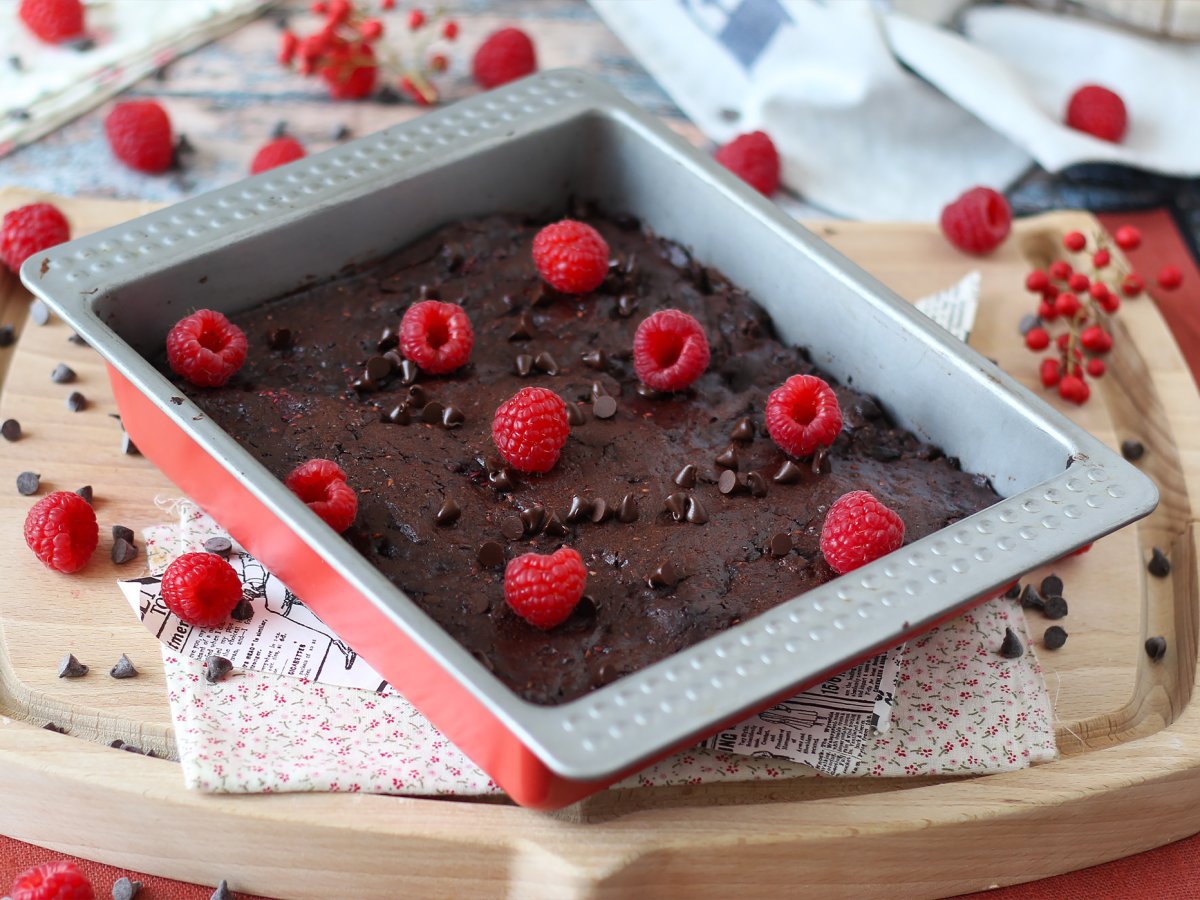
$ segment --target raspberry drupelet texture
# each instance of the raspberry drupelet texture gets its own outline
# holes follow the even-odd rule
[[[527,386],[497,408],[492,427],[493,440],[502,458],[517,470],[527,473],[544,473],[550,471],[557,462],[570,432],[565,403],[557,394],[545,388]]]
[[[820,548],[830,566],[841,575],[854,570],[899,548],[903,543],[905,526],[899,515],[866,491],[851,491],[841,496],[831,505],[822,528]]]
[[[603,237],[591,226],[579,221],[564,219],[540,230],[533,240],[532,256],[541,277],[556,290],[572,294],[586,294],[600,286],[608,272],[609,248]]]
[[[400,348],[403,355],[427,373],[437,375],[452,372],[468,362],[474,343],[474,332],[470,320],[462,307],[456,304],[427,299],[412,305],[404,312],[400,327]]]
[[[64,573],[72,573],[82,568],[90,558],[98,543],[98,525],[93,507],[79,495],[69,491],[56,491],[43,498],[28,511],[24,525],[24,536],[27,544],[41,562],[53,570]]]
[[[216,627],[224,622],[242,597],[241,581],[230,563],[216,554],[204,552],[190,552],[182,555],[172,562],[163,574],[161,585],[161,595],[168,608],[184,622],[195,627]]]
[[[37,203],[20,207],[5,214],[0,229],[0,262],[16,273],[28,257],[58,244],[66,242],[70,237],[70,229],[66,218],[58,208],[48,203]]]
[[[172,165],[174,157],[174,144],[171,124],[165,109],[154,100],[134,100],[118,103],[105,118],[105,130],[111,148],[117,159],[133,169],[152,174],[164,172]]]
[[[10,900],[94,900],[95,896],[93,886],[73,862],[65,860],[59,860],[37,866],[19,874],[14,881],[9,893]]]
[[[295,138],[288,136],[283,136],[270,141],[259,150],[252,161],[250,169],[252,175],[275,168],[305,157],[306,153],[305,149]]]
[[[221,387],[240,369],[245,359],[248,345],[244,332],[232,323],[220,312],[204,309],[185,317],[172,328],[167,339],[167,358],[171,369],[198,387]]]
[[[1064,120],[1069,127],[1109,142],[1120,142],[1126,133],[1128,122],[1127,110],[1121,97],[1110,89],[1097,85],[1085,85],[1077,90],[1070,98]]]
[[[746,134],[740,135],[717,150],[714,156],[716,161],[763,194],[769,196],[779,188],[781,177],[780,157],[774,144],[768,135],[760,130]]]
[[[530,37],[519,29],[510,27],[495,32],[487,37],[475,53],[472,63],[472,71],[475,81],[487,90],[533,73],[537,70],[536,50]]]
[[[581,599],[586,584],[587,572],[580,554],[572,548],[564,547],[549,555],[528,553],[511,560],[507,565],[504,580],[505,598],[510,607],[524,620],[541,629],[551,629],[565,621]]]
[[[705,372],[710,360],[710,348],[702,327],[695,318],[677,309],[664,309],[656,312],[641,322],[635,333],[633,348],[634,368],[640,380],[649,387],[666,392],[682,390],[697,380]]]
[[[83,36],[84,27],[84,12],[81,0],[21,0],[18,10],[18,16],[30,31],[41,40],[47,43],[56,44]]]
[[[285,479],[286,486],[304,502],[324,521],[337,532],[343,532],[352,524],[357,513],[358,499],[355,490],[348,485],[346,473],[335,463],[326,459],[312,459],[295,468]]]
[[[977,187],[968,191],[943,209],[940,220],[941,229],[950,243],[962,251],[972,254],[986,254],[996,249],[1007,237],[1010,231],[1012,218],[1010,206],[1004,196],[989,188]]]
[[[768,396],[766,407],[766,424],[768,432],[777,445],[787,453],[797,457],[809,456],[819,448],[831,446],[842,429],[843,418],[835,393],[825,381],[814,375],[793,375]]]

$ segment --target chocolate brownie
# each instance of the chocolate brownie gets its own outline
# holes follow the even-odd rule
[[[961,471],[955,460],[892,424],[877,400],[835,383],[846,426],[824,460],[791,461],[764,432],[765,396],[793,373],[817,373],[804,352],[777,341],[767,315],[748,295],[675,243],[653,235],[628,218],[589,217],[610,244],[613,264],[600,289],[583,297],[558,295],[541,282],[531,259],[531,243],[541,223],[514,216],[494,216],[453,224],[370,266],[232,317],[248,336],[251,350],[242,370],[222,389],[179,387],[280,478],[311,457],[333,458],[360,492],[358,518],[345,538],[517,694],[540,705],[567,702],[836,577],[817,548],[826,508],[844,492],[866,488],[902,516],[910,543],[999,500],[985,478]],[[550,387],[571,404],[572,431],[556,468],[543,476],[524,476],[503,467],[490,440],[495,408],[528,384]],[[667,307],[682,309],[702,323],[713,352],[707,372],[686,392],[662,397],[640,387],[630,359],[634,330],[650,312]],[[503,562],[529,550],[548,553],[565,543],[579,551],[589,571],[585,597],[565,623],[546,632],[527,624],[506,606],[503,591]],[[449,376],[431,377],[401,368],[394,351],[400,317],[409,304],[426,297],[461,303],[474,324],[475,344],[469,364]]]

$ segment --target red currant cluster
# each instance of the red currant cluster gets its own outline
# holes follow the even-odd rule
[[[1103,358],[1112,348],[1113,341],[1110,317],[1119,310],[1122,297],[1130,299],[1140,296],[1145,288],[1143,277],[1115,264],[1105,232],[1096,233],[1091,241],[1081,232],[1073,231],[1063,235],[1063,248],[1074,254],[1084,254],[1084,264],[1078,272],[1067,260],[1055,260],[1045,270],[1035,269],[1026,276],[1026,289],[1041,296],[1036,316],[1027,317],[1022,326],[1026,347],[1037,353],[1052,347],[1052,351],[1042,362],[1038,373],[1045,388],[1056,388],[1063,399],[1078,404],[1086,402],[1091,394],[1087,379],[1105,375],[1106,364]],[[1134,226],[1126,225],[1116,229],[1113,240],[1121,250],[1133,250],[1141,244],[1141,234]],[[1160,272],[1157,281],[1162,288],[1174,289],[1183,278],[1178,268],[1169,265]],[[1050,327],[1055,321],[1067,327],[1052,337]]]
[[[295,68],[303,75],[320,75],[334,99],[360,99],[372,94],[380,80],[395,76],[397,87],[415,103],[425,106],[438,101],[438,91],[430,79],[434,74],[446,71],[450,62],[443,52],[430,52],[437,41],[452,42],[458,37],[459,27],[454,20],[442,20],[440,12],[432,14],[432,18],[419,8],[409,9],[405,23],[410,36],[409,54],[413,62],[409,65],[391,48],[380,42],[386,31],[382,18],[365,12],[352,0],[316,0],[309,9],[324,19],[317,31],[303,37],[290,30],[283,32],[279,60],[282,65]],[[395,0],[379,0],[379,14],[395,10]]]

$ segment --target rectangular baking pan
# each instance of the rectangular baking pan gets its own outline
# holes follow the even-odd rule
[[[37,255],[22,267],[22,280],[106,358],[124,425],[140,449],[297,593],[520,804],[550,809],[571,802],[664,755],[994,593],[1023,574],[1152,511],[1159,495],[1150,480],[651,117],[583,73],[551,71]],[[630,213],[723,272],[767,308],[784,340],[809,348],[816,363],[840,379],[877,396],[896,421],[988,477],[1005,500],[888,556],[571,703],[539,707],[514,695],[156,371],[148,360],[159,357],[170,325],[195,308],[239,311],[388,253],[453,220],[501,211],[561,215],[570,196],[597,199],[606,209]]]

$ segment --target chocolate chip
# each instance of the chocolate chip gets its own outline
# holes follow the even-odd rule
[[[142,882],[138,881],[132,881],[126,877],[121,877],[112,885],[112,900],[132,900],[139,892],[142,888]]]
[[[790,460],[785,460],[773,476],[772,480],[780,484],[790,484],[798,482],[802,475],[802,469]]]
[[[505,553],[502,545],[495,541],[487,541],[480,546],[477,553],[477,559],[480,565],[485,568],[497,568],[503,565],[505,561]]]
[[[254,607],[251,601],[247,598],[243,597],[235,606],[231,612],[230,617],[235,620],[241,622],[245,622],[251,620],[254,614]]]
[[[419,375],[419,367],[412,360],[404,359],[399,363],[400,378],[403,385],[414,385]]]
[[[1048,627],[1044,633],[1042,641],[1043,646],[1049,650],[1056,650],[1065,645],[1068,634],[1062,627],[1057,625]]]
[[[218,535],[209,538],[204,541],[204,551],[224,558],[228,558],[232,552],[232,543],[231,539],[225,536]]]
[[[394,370],[394,364],[392,360],[383,356],[373,356],[368,359],[365,365],[365,377],[374,382],[379,383],[391,376]]]
[[[1043,578],[1040,584],[1040,592],[1044,595],[1062,595],[1064,587],[1062,579],[1053,573]]]
[[[489,481],[498,491],[505,492],[513,490],[516,486],[516,481],[510,470],[506,468],[501,468],[489,473]]]
[[[748,442],[753,440],[755,436],[755,427],[752,421],[749,417],[744,417],[736,421],[730,435],[730,439],[734,441]]]
[[[551,512],[545,522],[543,528],[545,534],[554,537],[561,537],[569,534],[569,530],[561,520],[556,512]]]
[[[535,335],[537,330],[532,318],[528,311],[521,313],[513,330],[509,336],[508,340],[516,342],[529,340]]]
[[[73,412],[78,412],[87,408],[88,402],[85,396],[78,391],[74,391],[67,397],[66,404],[69,410]]]
[[[1121,442],[1121,452],[1124,458],[1129,461],[1135,461],[1141,458],[1145,452],[1145,448],[1143,444],[1136,440],[1128,439]]]
[[[412,408],[419,409],[425,406],[429,402],[428,397],[424,389],[419,385],[414,384],[409,386],[408,391],[408,405]]]
[[[380,386],[374,381],[364,375],[355,378],[351,381],[350,386],[354,391],[361,393],[368,392],[375,390]]]
[[[1068,605],[1065,599],[1059,595],[1050,595],[1044,597],[1042,610],[1044,615],[1048,618],[1054,620],[1060,619],[1064,617],[1068,614]]]
[[[1170,562],[1162,550],[1155,546],[1152,551],[1152,557],[1147,566],[1148,572],[1153,576],[1159,578],[1165,578],[1170,574],[1171,568]]]
[[[280,327],[269,330],[267,337],[267,344],[269,349],[279,351],[283,351],[291,348],[293,341],[293,332],[289,329],[284,327]]]
[[[827,447],[819,447],[812,457],[811,470],[815,475],[826,474],[830,474],[832,470],[832,466]]]
[[[41,727],[44,729],[55,733],[64,734],[69,733],[65,727],[57,726],[54,722],[50,722]]]
[[[82,336],[77,333],[73,333],[67,340],[77,345],[85,347],[89,346],[88,342]]]
[[[448,242],[442,245],[440,256],[448,272],[456,272],[461,268],[465,259],[465,248],[460,244],[456,242]]]
[[[601,524],[610,516],[610,509],[606,501],[602,499],[597,499],[593,501],[591,515],[591,521],[595,524]]]
[[[666,394],[640,382],[635,389],[636,393],[643,398],[653,400],[663,398]]]
[[[791,537],[788,533],[781,532],[773,535],[770,539],[768,545],[768,553],[774,557],[781,557],[786,555],[791,552],[793,545]]]
[[[585,366],[598,371],[604,371],[607,366],[607,355],[602,349],[596,349],[582,354],[581,361]]]
[[[590,391],[593,404],[595,400],[610,393],[605,385],[600,381],[594,381],[591,386]]]
[[[572,402],[567,402],[566,408],[568,423],[571,427],[582,425],[586,423],[586,416],[580,404]]]
[[[441,403],[437,401],[429,401],[423,408],[421,412],[421,418],[424,423],[429,424],[437,424],[442,421],[445,409]]]
[[[628,494],[623,497],[618,509],[617,514],[618,521],[628,524],[637,520],[639,514],[636,497],[632,494]]]
[[[504,537],[511,541],[521,539],[524,535],[524,524],[518,515],[504,517],[501,523],[501,532]]]
[[[592,509],[592,501],[577,495],[572,497],[568,511],[565,517],[566,522],[572,524],[590,516]]]
[[[1038,590],[1032,584],[1028,584],[1024,588],[1020,595],[1021,606],[1025,608],[1034,608],[1039,609],[1043,608],[1044,602],[1042,597]]]
[[[688,495],[686,518],[688,522],[695,524],[704,524],[708,522],[708,516],[706,511],[699,500],[694,496]]]
[[[731,446],[716,457],[715,463],[719,468],[730,469],[736,471],[739,465],[738,453],[735,447]]]
[[[0,435],[10,442],[14,442],[20,439],[21,435],[21,427],[18,421],[10,418],[4,421],[0,426]]]
[[[17,490],[22,495],[27,496],[31,496],[37,493],[40,487],[40,474],[28,471],[24,471],[17,476],[16,483]]]
[[[671,587],[677,584],[681,576],[678,566],[672,560],[666,560],[653,570],[647,578],[650,587]]]
[[[442,416],[442,424],[448,428],[455,428],[462,424],[465,420],[465,415],[460,409],[452,405],[445,407]]]
[[[1010,628],[1006,628],[1005,636],[999,650],[999,654],[1006,659],[1016,659],[1021,658],[1024,654],[1024,647],[1020,639],[1014,631]]]
[[[683,466],[675,475],[673,479],[674,483],[681,487],[688,489],[692,488],[696,485],[697,477],[697,467],[690,463]]]
[[[77,376],[75,371],[64,363],[59,363],[51,373],[51,380],[55,383],[63,384],[74,382]]]
[[[875,460],[883,462],[890,462],[899,459],[901,455],[900,451],[896,448],[884,445],[874,445],[866,449],[867,455]]]
[[[411,420],[411,415],[407,405],[401,402],[381,417],[383,421],[391,424],[408,425]]]
[[[58,670],[58,678],[72,678],[81,677],[87,674],[89,667],[79,662],[77,658],[69,652],[61,661]]]
[[[381,353],[385,353],[388,351],[395,350],[399,344],[399,335],[397,330],[391,326],[386,326],[381,333],[380,337],[376,343],[376,349]],[[397,363],[394,357],[388,357],[395,364]]]
[[[738,474],[732,470],[726,468],[721,474],[718,480],[718,489],[721,494],[731,496],[748,489],[744,479],[739,478]]]
[[[0,325],[0,348],[8,347],[14,343],[15,339],[15,333],[12,324]]]
[[[138,551],[136,545],[122,538],[119,538],[113,542],[111,550],[111,558],[113,563],[117,565],[123,565],[131,561],[137,557]]]
[[[549,352],[540,352],[534,359],[534,367],[545,374],[552,376],[556,375],[560,372],[557,362]]]
[[[342,141],[348,139],[353,133],[351,129],[344,123],[339,123],[336,127],[332,135],[332,139],[335,141]]]
[[[122,433],[122,453],[125,455],[141,455],[139,450],[127,433]]]
[[[110,670],[110,676],[116,679],[126,679],[135,677],[139,674],[137,670],[126,654],[122,654],[117,662]]]
[[[688,496],[685,492],[676,492],[667,496],[664,501],[664,508],[676,522],[683,521],[686,515]]]
[[[50,319],[50,311],[47,305],[39,299],[34,301],[30,306],[30,317],[37,325],[42,326],[47,325]]]
[[[529,354],[518,354],[515,358],[514,363],[515,369],[518,375],[522,377],[528,376],[532,371],[534,363],[534,357]]]
[[[548,515],[545,507],[539,504],[535,504],[521,512],[520,517],[526,532],[531,535],[535,535],[541,531]]]
[[[1146,653],[1153,662],[1159,662],[1164,658],[1167,651],[1167,642],[1164,636],[1155,636],[1147,639],[1144,645]]]
[[[133,544],[135,538],[134,533],[130,528],[119,524],[111,526],[111,533],[114,541],[122,539]]]
[[[594,415],[599,419],[608,419],[613,417],[616,413],[618,405],[616,399],[609,395],[605,395],[597,398],[593,404],[592,410]]]
[[[862,418],[868,420],[873,420],[878,418],[882,415],[882,411],[876,402],[871,397],[862,397],[854,406],[855,412]]]
[[[229,675],[233,668],[232,661],[220,655],[212,654],[207,657],[205,664],[205,678],[208,683],[215,684],[224,680]]]
[[[229,891],[226,880],[222,879],[216,889],[211,896],[209,900],[234,900],[233,894]]]
[[[1018,331],[1021,336],[1025,336],[1032,328],[1039,327],[1042,323],[1040,317],[1032,313],[1030,313],[1023,316],[1020,321],[1018,327]]]
[[[90,485],[85,485],[75,490],[75,493],[86,501],[89,505],[93,504],[94,498],[94,488]]]
[[[760,472],[756,471],[748,474],[746,478],[746,482],[750,492],[753,497],[759,498],[766,497],[768,490],[768,483],[766,477]]]
[[[638,306],[637,298],[633,295],[629,294],[621,294],[616,301],[616,311],[618,316],[623,317],[629,317],[637,310]]]
[[[419,299],[423,301],[428,300],[441,300],[441,294],[440,289],[436,285],[422,284],[419,289]]]
[[[1008,599],[1016,599],[1021,593],[1021,587],[1019,582],[1014,582],[1005,592],[1003,596]]]

